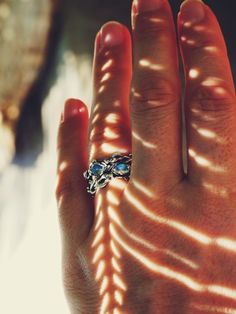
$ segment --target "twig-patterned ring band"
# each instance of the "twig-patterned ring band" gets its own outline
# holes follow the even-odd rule
[[[130,177],[131,164],[132,160],[132,154],[127,155],[113,154],[112,156],[106,159],[102,160],[94,160],[90,163],[89,168],[84,174],[85,179],[87,179],[88,183],[87,192],[93,195],[98,191],[96,190],[103,188],[114,178],[122,178],[128,181]]]

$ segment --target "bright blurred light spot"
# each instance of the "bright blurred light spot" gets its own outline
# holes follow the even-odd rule
[[[106,127],[104,131],[104,137],[108,139],[116,139],[120,137],[120,135],[112,130],[110,127]]]
[[[153,70],[158,71],[163,70],[164,68],[164,66],[159,64],[155,64],[146,59],[142,59],[139,61],[139,65],[142,67],[146,67]]]
[[[196,41],[194,40],[189,40],[191,39],[187,40],[186,39],[186,43],[190,45],[195,45],[196,43]]]
[[[92,262],[93,264],[97,263],[97,262],[102,256],[105,250],[105,247],[103,243],[99,245],[95,252]]]
[[[115,271],[116,270],[117,272],[121,272],[121,269],[117,261],[113,256],[112,258],[111,262],[112,260],[112,265]]]
[[[98,264],[97,271],[95,276],[95,280],[99,281],[98,280],[100,279],[104,272],[106,267],[106,264],[104,260],[100,260]]]
[[[103,143],[101,146],[101,150],[106,153],[113,154],[115,152],[116,152],[120,154],[127,153],[127,149],[120,147],[107,143]]]
[[[103,298],[102,301],[100,310],[100,314],[105,314],[107,313],[107,309],[110,302],[110,294],[107,292]]]
[[[99,229],[95,237],[94,241],[93,241],[91,246],[94,247],[100,242],[101,242],[102,238],[104,237],[105,231],[104,227],[103,227]]]
[[[105,119],[106,122],[114,124],[118,122],[119,118],[119,115],[115,113],[111,113],[107,115]]]
[[[109,184],[112,188],[118,190],[122,191],[126,188],[127,184],[127,182],[123,179],[116,178],[112,180],[111,180]]]
[[[189,77],[193,79],[197,78],[198,77],[200,73],[199,70],[195,69],[190,69],[189,73]]]
[[[109,80],[111,77],[111,73],[105,73],[101,80],[101,84],[102,83]]]
[[[210,52],[217,53],[219,51],[218,47],[214,46],[207,46],[203,48],[205,51]]]
[[[101,295],[103,295],[107,288],[108,288],[109,280],[108,276],[104,276],[103,280],[102,281],[99,293]]]
[[[100,94],[105,90],[105,86],[103,85],[99,88],[98,93]]]
[[[222,87],[215,87],[214,90],[214,92],[220,95],[225,95],[226,94],[226,90]]]
[[[217,244],[225,249],[230,250],[228,251],[236,252],[236,241],[230,239],[224,238],[218,238],[216,241]]]
[[[192,26],[192,22],[184,22],[183,26],[187,28],[191,27]]]
[[[210,170],[216,172],[225,172],[225,169],[222,167],[214,164],[208,159],[204,157],[197,154],[194,150],[190,148],[188,151],[190,156],[194,159],[197,164],[203,167],[208,167],[209,169]]]
[[[209,87],[214,86],[220,85],[219,84],[221,81],[222,83],[222,80],[216,77],[209,77],[205,79],[201,84],[203,86]]]
[[[118,274],[113,274],[113,281],[116,286],[125,291],[127,290],[127,285],[126,285],[121,277],[122,276],[116,275]]]
[[[132,182],[135,187],[141,192],[145,194],[147,196],[151,198],[155,197],[155,193],[146,187],[145,185],[138,181],[134,179],[133,178]]]
[[[158,18],[150,18],[148,19],[150,22],[157,23],[163,23],[164,21],[164,19]]]
[[[186,36],[181,36],[181,41],[185,42],[187,40]]]
[[[207,138],[213,139],[217,137],[217,134],[213,131],[207,129],[200,128],[196,130],[198,131],[197,132],[201,135]]]
[[[98,120],[100,118],[100,114],[96,114],[92,120],[92,124],[95,124]]]
[[[59,166],[59,171],[62,172],[65,170],[66,170],[66,169],[68,166],[68,162],[66,161],[65,161],[61,162],[61,164]]]
[[[113,60],[111,59],[109,59],[103,66],[101,70],[104,71],[108,70],[112,65],[113,64]]]
[[[109,203],[117,206],[120,204],[120,200],[116,195],[114,192],[110,191],[108,191],[107,194],[107,199]]]
[[[134,131],[132,131],[132,136],[144,146],[144,147],[152,149],[157,148],[157,145],[150,142],[141,137],[139,134]]]
[[[117,301],[119,305],[122,305],[123,303],[123,297],[120,291],[116,290],[114,294],[114,297],[116,301]]]
[[[228,192],[227,189],[223,188],[224,187],[219,187],[214,184],[207,182],[203,182],[202,184],[204,188],[205,188],[212,193],[213,193],[218,196],[222,197],[226,197],[228,196]]]

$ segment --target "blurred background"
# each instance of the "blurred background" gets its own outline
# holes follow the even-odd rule
[[[72,97],[81,99],[90,107],[92,99],[91,73],[94,39],[102,24],[110,20],[116,20],[125,24],[130,28],[130,16],[131,0],[4,0],[0,0],[0,313],[5,314],[21,313],[26,314],[69,314],[63,292],[61,277],[61,248],[54,191],[56,179],[56,138],[60,114],[65,100]],[[234,77],[236,73],[236,39],[235,0],[206,0],[217,15],[226,39]],[[176,18],[181,0],[170,0]],[[183,79],[182,66],[181,75]]]

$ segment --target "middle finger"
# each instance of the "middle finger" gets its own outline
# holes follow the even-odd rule
[[[175,28],[170,6],[167,0],[139,0],[134,2],[133,7],[133,18],[134,74],[131,107],[132,131],[133,139],[132,143],[133,151],[133,164],[132,173],[139,180],[152,182],[156,188],[164,189],[169,188],[179,182],[183,176],[182,166],[181,141],[181,92],[178,65],[178,58]]]

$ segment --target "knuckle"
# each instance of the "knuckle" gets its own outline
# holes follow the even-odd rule
[[[234,110],[235,112],[235,96],[234,96],[224,88],[222,87],[212,87],[208,88],[202,87],[198,87],[192,94],[190,98],[190,107],[197,110],[208,113],[219,115],[226,115],[231,114]]]
[[[176,109],[176,104],[180,101],[180,97],[179,93],[173,85],[165,80],[151,76],[152,77],[148,76],[148,78],[143,77],[135,86],[137,86],[133,90],[131,96],[131,109],[132,113],[137,114],[145,112],[157,112],[163,110],[166,112],[171,111]]]

